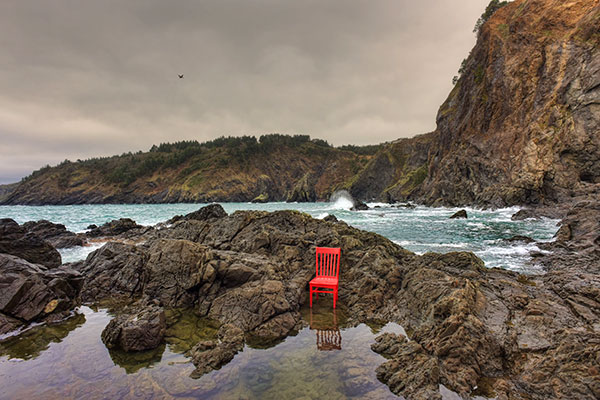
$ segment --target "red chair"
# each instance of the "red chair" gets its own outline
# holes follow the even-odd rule
[[[335,310],[338,293],[339,271],[339,266],[341,255],[341,248],[332,248],[316,247],[316,277],[309,282],[310,298],[310,307],[312,307],[313,293],[327,293],[333,293],[333,307]],[[325,290],[318,290],[320,289],[327,289]]]

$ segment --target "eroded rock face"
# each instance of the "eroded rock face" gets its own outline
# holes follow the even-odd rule
[[[62,261],[59,253],[52,245],[38,236],[34,232],[29,232],[11,219],[0,219],[0,253],[11,254],[33,263],[43,265],[47,267],[52,268],[60,266]]]
[[[78,272],[65,267],[50,269],[38,264],[34,264],[12,255],[0,254],[0,314],[9,327],[0,329],[6,332],[24,323],[35,321],[59,318],[79,304],[79,295],[83,282],[83,278]]]

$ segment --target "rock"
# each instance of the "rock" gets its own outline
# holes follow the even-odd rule
[[[187,214],[179,219],[188,220],[205,221],[213,219],[219,219],[227,216],[227,214],[221,205],[216,203],[205,206],[194,212]],[[170,223],[176,222],[176,220],[171,219]]]
[[[118,348],[127,352],[147,350],[156,348],[162,343],[166,329],[166,322],[164,310],[158,306],[148,305],[140,309],[128,310],[124,313],[119,315],[111,320],[102,333],[102,340],[108,349]]]
[[[98,237],[115,236],[129,231],[135,229],[143,228],[143,226],[137,224],[136,222],[129,218],[120,218],[120,219],[111,221],[104,224],[99,227],[93,229],[87,233],[87,237]]]
[[[43,265],[49,268],[59,267],[62,262],[61,257],[57,250],[50,244],[33,233],[28,232],[11,219],[0,219],[0,253],[11,254],[33,263]]]
[[[369,210],[369,208],[367,204],[359,200],[355,200],[354,202],[354,206],[351,209],[351,211],[358,211]]]
[[[439,384],[464,397],[469,396],[482,380],[502,376],[503,380],[494,380],[490,389],[509,397],[557,398],[571,386],[580,389],[583,398],[594,398],[593,369],[552,369],[553,359],[567,359],[570,355],[587,367],[595,362],[593,326],[600,326],[600,279],[594,271],[597,263],[594,227],[577,219],[595,216],[589,205],[576,208],[566,220],[575,234],[570,241],[546,245],[563,247],[560,258],[537,258],[553,268],[568,259],[571,249],[589,247],[586,254],[566,270],[551,271],[541,276],[525,276],[499,269],[487,269],[479,258],[467,252],[413,254],[379,235],[358,230],[344,223],[318,220],[300,212],[288,211],[273,212],[239,211],[216,220],[181,220],[169,227],[141,232],[131,238],[139,245],[110,243],[93,253],[83,262],[73,265],[87,277],[82,296],[92,301],[117,295],[152,300],[165,306],[193,308],[197,314],[210,317],[235,328],[236,332],[269,341],[287,336],[297,328],[300,318],[298,311],[307,300],[307,284],[314,274],[314,246],[342,248],[339,302],[357,322],[375,320],[397,321],[410,333],[410,342],[395,336],[385,336],[373,347],[390,359],[377,370],[379,378],[388,384],[394,393],[410,398],[439,398]],[[236,340],[233,347],[205,341],[197,346],[193,357],[200,376],[232,358],[243,344]],[[579,336],[564,335],[566,328],[575,332],[592,332],[586,338],[588,345],[569,346],[567,341]],[[368,390],[364,381],[358,379],[348,383],[359,390]]]
[[[306,173],[294,186],[292,190],[288,195],[286,201],[289,202],[313,202],[317,200],[317,197],[314,186],[314,179],[311,173]]]
[[[517,242],[529,243],[533,243],[536,241],[535,240],[527,236],[519,235],[515,235],[510,238],[504,239],[504,241],[512,243]]]
[[[541,217],[537,212],[535,209],[522,209],[517,212],[511,216],[511,220],[516,221],[524,220],[529,219],[541,219]]]
[[[66,230],[65,226],[61,224],[55,224],[46,220],[41,220],[37,221],[30,221],[23,224],[23,228],[28,231],[47,241],[56,248],[65,248],[77,246],[83,246],[86,242],[84,238],[72,232]]]
[[[79,304],[79,293],[83,284],[83,278],[78,272],[66,267],[48,269],[42,265],[34,264],[12,255],[0,254],[0,314],[9,319],[14,318],[27,322],[45,320],[55,315],[71,310]]]
[[[204,341],[197,344],[190,352],[191,357],[196,369],[192,374],[192,378],[198,378],[207,373],[215,369],[219,369],[223,365],[231,361],[236,354],[243,349],[244,343],[244,332],[239,328],[233,325],[225,324],[219,329],[218,336],[219,340],[217,344],[213,341]]]
[[[338,222],[338,220],[335,215],[330,214],[323,218],[324,221],[331,222]]]
[[[92,230],[97,228],[99,227],[95,224],[92,224],[88,225],[86,229],[88,230]]]
[[[466,210],[462,209],[454,213],[453,215],[448,218],[452,219],[464,219],[468,218]]]

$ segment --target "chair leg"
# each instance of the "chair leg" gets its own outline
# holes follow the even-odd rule
[[[333,307],[335,310],[336,306],[337,296],[338,292],[336,287],[334,290],[333,299]]]
[[[313,298],[313,290],[312,286],[309,287],[310,299],[310,308],[312,308]]]

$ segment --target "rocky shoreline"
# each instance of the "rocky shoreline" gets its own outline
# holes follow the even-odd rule
[[[35,243],[34,227],[47,224],[19,224],[2,219],[3,239],[10,232],[10,240],[0,241],[2,246],[0,277],[0,333],[5,333],[36,321],[53,321],[65,317],[77,304],[107,301],[128,302],[101,335],[107,347],[133,351],[160,346],[169,322],[164,313],[175,308],[189,309],[222,324],[214,340],[201,341],[188,352],[199,376],[230,361],[248,340],[273,342],[295,332],[302,325],[300,309],[307,300],[307,284],[311,277],[315,246],[341,247],[343,256],[340,302],[354,324],[375,320],[396,322],[406,329],[408,337],[386,334],[378,338],[372,349],[389,359],[377,369],[378,378],[397,394],[410,398],[440,398],[440,383],[464,397],[481,392],[483,386],[498,398],[597,398],[600,394],[600,266],[599,213],[598,203],[580,202],[567,212],[555,241],[545,245],[547,252],[534,258],[547,272],[542,275],[521,275],[506,270],[485,268],[482,261],[469,252],[415,254],[374,233],[359,230],[333,218],[317,220],[296,211],[263,212],[242,210],[229,215],[217,204],[151,227],[143,227],[123,218],[93,229],[80,240],[102,237],[110,242],[89,255],[86,260],[57,267],[40,264],[46,257],[52,261],[52,246],[31,262],[10,254],[7,244]],[[56,231],[36,228],[37,232]]]

